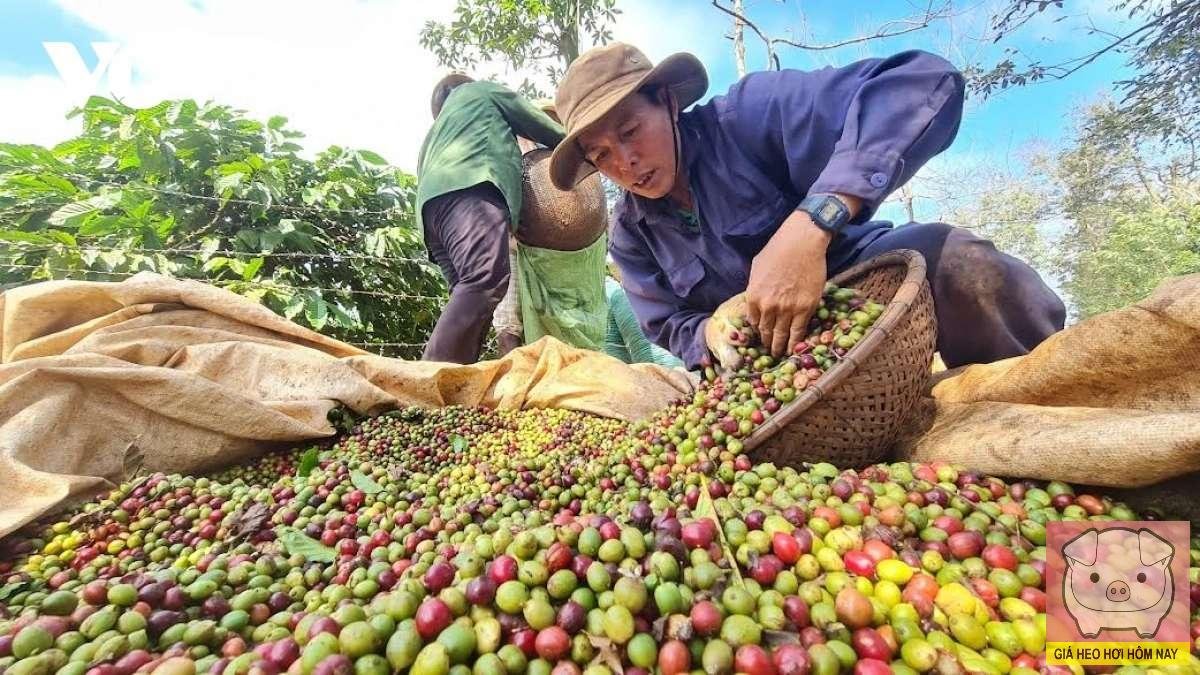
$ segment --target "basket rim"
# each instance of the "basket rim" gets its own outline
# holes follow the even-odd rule
[[[855,265],[834,276],[829,282],[838,285],[880,268],[904,265],[907,272],[896,292],[888,302],[884,311],[861,342],[855,346],[832,368],[794,400],[768,419],[743,442],[743,451],[749,453],[790,424],[843,382],[854,374],[859,364],[880,348],[891,331],[898,326],[917,299],[923,286],[928,283],[926,276],[927,265],[924,258],[917,250],[899,249],[884,253]]]

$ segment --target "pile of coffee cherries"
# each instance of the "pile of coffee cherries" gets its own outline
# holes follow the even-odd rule
[[[280,675],[369,675],[407,672],[416,675],[734,675],[1084,672],[1046,664],[1046,525],[1054,521],[1127,520],[1139,516],[1123,505],[1058,483],[1010,482],[939,464],[884,463],[855,471],[820,463],[797,469],[750,461],[738,444],[799,385],[796,375],[835,362],[844,339],[859,340],[881,308],[836,289],[816,341],[779,363],[747,348],[744,372],[710,379],[702,395],[634,425],[564,410],[407,409],[365,420],[332,442],[290,450],[209,476],[151,475],[139,477],[54,522],[32,527],[0,542],[0,672],[4,675]],[[1191,636],[1200,637],[1200,553],[1192,546],[1189,572]],[[1112,669],[1121,673],[1198,672],[1200,661],[1185,665]]]

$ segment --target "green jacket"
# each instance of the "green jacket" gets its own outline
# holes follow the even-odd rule
[[[514,133],[552,148],[565,136],[561,126],[523,97],[498,84],[481,81],[462,84],[452,91],[424,141],[419,157],[416,212],[418,231],[422,233],[422,208],[427,201],[438,196],[485,182],[493,183],[505,198],[514,227],[519,216],[522,197],[522,170],[521,155]]]

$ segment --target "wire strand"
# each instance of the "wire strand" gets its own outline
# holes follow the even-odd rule
[[[183,278],[183,280],[197,281],[216,285],[223,284],[230,286],[241,285],[271,289],[338,293],[400,299],[436,301],[443,305],[448,299],[444,296],[431,296],[416,294],[311,286],[297,286],[285,284],[235,280],[204,280]],[[58,268],[40,265],[12,264],[4,264],[5,268],[39,270],[51,273],[78,274],[95,274],[126,279],[134,276],[138,273],[124,272],[111,272],[99,270]]]
[[[406,210],[406,206],[400,205],[386,209],[347,209],[335,207],[321,207],[260,202],[233,197],[227,198],[216,196],[195,194],[181,190],[157,187],[133,181],[123,183],[74,173],[53,173],[57,177],[113,187],[145,190],[158,193],[223,204],[237,204],[249,206],[258,206],[268,210],[275,209],[321,214],[330,213],[347,214],[359,216],[368,215],[389,215]]]
[[[218,255],[227,257],[319,259],[346,260],[364,260],[394,262],[409,262],[437,268],[433,262],[425,258],[362,254],[343,254],[296,252],[265,252],[237,251],[224,249],[208,250],[196,248],[163,248],[153,249],[137,247],[99,246],[90,244],[74,246],[63,244],[32,244],[25,242],[6,242],[13,246],[32,252],[53,250],[59,248],[68,248],[74,250],[81,250],[140,253],[145,254]]]

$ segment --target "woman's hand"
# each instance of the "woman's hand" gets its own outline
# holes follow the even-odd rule
[[[737,365],[741,357],[737,348],[746,344],[748,340],[748,333],[744,328],[743,322],[747,315],[746,293],[741,293],[722,303],[708,320],[705,326],[705,339],[707,347],[722,368],[729,369]]]
[[[817,306],[826,283],[826,251],[833,235],[815,225],[807,213],[795,211],[785,221],[752,263],[747,294],[748,317],[752,326],[756,327],[764,347],[775,357],[781,357],[805,337],[808,321]]]

